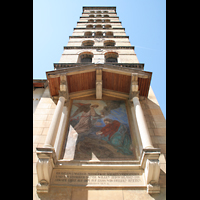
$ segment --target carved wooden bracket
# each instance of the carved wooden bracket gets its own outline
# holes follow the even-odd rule
[[[69,98],[69,94],[65,91],[60,91],[59,89],[59,97],[62,96],[66,99],[65,100],[66,102]]]
[[[138,97],[139,99],[139,92],[141,91],[136,91],[138,92],[130,92],[129,97],[129,99],[132,103],[132,99],[135,97]]]
[[[130,88],[129,99],[131,99],[136,96],[139,97],[138,84],[138,73],[132,73],[131,76],[131,81]]]
[[[47,193],[49,189],[49,187],[51,175],[53,168],[54,167],[57,160],[56,157],[55,150],[51,148],[36,148],[36,152],[38,157],[38,160],[36,166],[38,178],[38,183],[36,187],[38,193]]]
[[[60,85],[59,96],[63,96],[65,99],[65,105],[69,100],[69,96],[68,87],[66,74],[64,75],[60,75]]]

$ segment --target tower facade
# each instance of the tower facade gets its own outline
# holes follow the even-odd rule
[[[60,59],[59,63],[82,63],[86,62],[98,64],[111,63],[109,62],[126,63],[139,63],[136,55],[134,51],[134,47],[130,45],[129,38],[125,32],[125,28],[123,28],[118,16],[117,15],[115,7],[106,8],[102,7],[98,8],[103,10],[97,10],[97,6],[94,11],[92,7],[83,7],[83,12],[71,37],[69,37],[69,41],[66,47],[64,47],[64,51]]]
[[[54,70],[46,72],[47,82],[42,84],[42,94],[34,113],[34,160],[35,194],[34,198],[49,199],[53,198],[84,199],[95,199],[99,196],[106,199],[117,197],[114,199],[129,199],[143,194],[145,199],[150,199],[157,195],[165,196],[165,158],[166,154],[165,145],[165,119],[150,85],[152,73],[144,70],[144,63],[139,63],[133,45],[132,47],[116,12],[116,7],[83,7],[82,15],[68,42],[58,63],[54,63]],[[36,80],[33,85],[40,85]],[[33,88],[36,94],[37,89]]]

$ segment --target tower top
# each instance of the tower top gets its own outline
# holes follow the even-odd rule
[[[116,6],[83,6],[83,13],[85,9],[90,10],[95,10],[93,9],[98,10],[99,9],[100,10],[104,9],[109,10],[115,10],[116,13]]]

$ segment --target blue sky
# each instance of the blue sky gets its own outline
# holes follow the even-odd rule
[[[165,118],[166,118],[166,0],[55,0],[33,0],[33,79],[46,79],[46,71],[50,71],[53,70],[53,63],[58,63],[63,52],[63,47],[67,45],[69,38],[77,24],[77,22],[82,14],[82,6],[116,6],[116,10],[123,27],[129,39],[132,46],[135,46],[135,52],[140,63],[145,63],[144,70],[153,72],[151,83],[152,87]]]

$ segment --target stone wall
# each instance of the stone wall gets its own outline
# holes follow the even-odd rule
[[[33,93],[33,113],[34,113],[39,102],[42,96],[45,89],[43,88],[34,88]]]
[[[83,41],[89,40],[93,40],[94,41],[94,45],[92,46],[100,46],[104,47],[104,41],[109,40],[113,40],[113,38],[106,38],[102,40],[99,40],[98,43],[96,39],[95,41],[95,38],[70,38],[69,42],[68,42],[67,46],[79,46],[79,47],[81,46]],[[115,44],[115,46],[131,46],[131,45],[128,38],[114,38]]]
[[[43,147],[46,137],[56,106],[56,105],[52,100],[50,97],[49,90],[47,86],[45,90],[43,88],[44,93],[43,93],[41,98],[33,115],[33,199],[38,199],[36,192],[36,186],[38,182],[37,175],[36,167],[36,163],[38,159],[36,153],[36,147]]]

